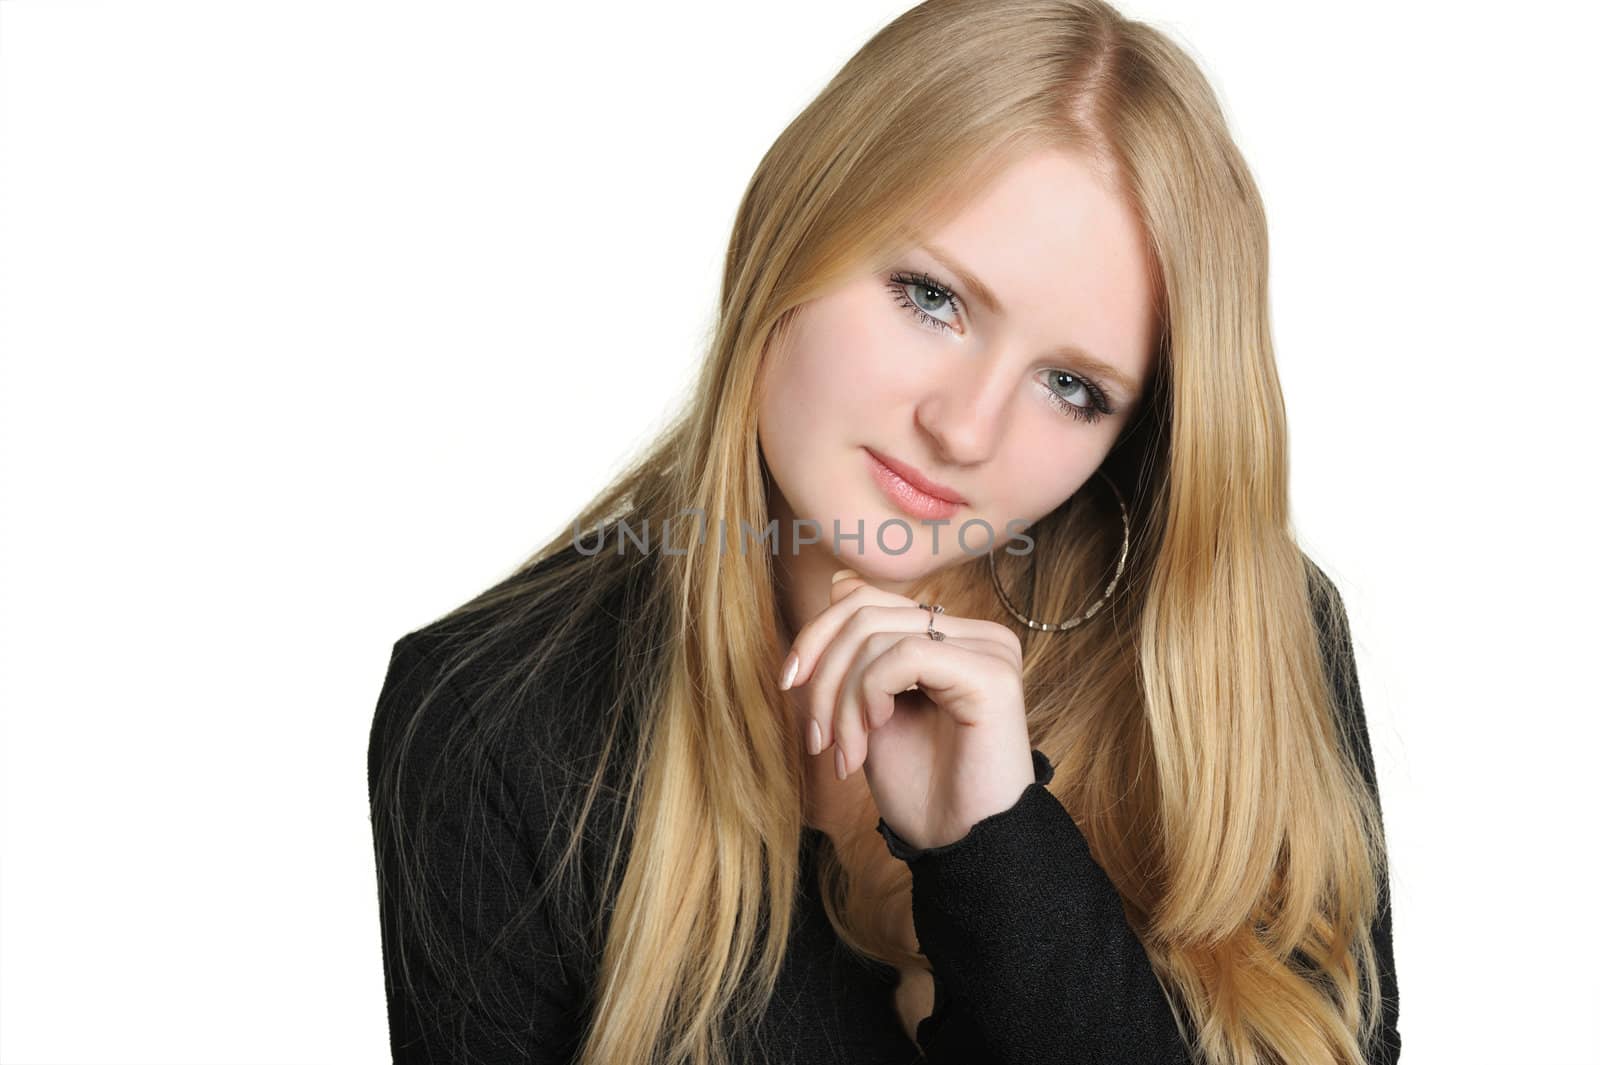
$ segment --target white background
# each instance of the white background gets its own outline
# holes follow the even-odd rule
[[[771,140],[869,34],[909,5],[858,0],[600,4],[5,0],[0,6],[0,626],[4,793],[0,910],[0,1059],[7,1063],[382,1062],[388,1053],[364,760],[371,715],[392,642],[500,577],[589,498],[681,398],[710,328],[728,225],[749,175]],[[1209,71],[1268,205],[1275,343],[1292,424],[1294,519],[1305,547],[1341,587],[1351,613],[1392,852],[1406,1062],[1596,1063],[1595,758],[1593,502],[1596,214],[1590,6],[1146,1],[1122,9],[1172,33]]]

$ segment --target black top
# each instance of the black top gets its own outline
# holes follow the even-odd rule
[[[980,821],[960,841],[920,852],[909,847],[880,819],[885,844],[912,872],[914,931],[934,971],[935,1008],[918,1027],[916,1045],[906,1037],[892,1000],[899,973],[891,966],[859,958],[836,937],[818,896],[815,855],[824,834],[808,827],[802,837],[801,895],[779,982],[756,1037],[773,1063],[862,1065],[1085,1062],[1159,1065],[1190,1062],[1145,951],[1126,920],[1119,896],[1062,803],[1044,786],[1054,771],[1042,752],[1033,750],[1036,778],[1012,808]],[[379,851],[380,910],[391,1048],[395,1062],[565,1063],[573,1059],[595,960],[553,908],[509,941],[492,942],[517,910],[518,888],[544,879],[541,846],[550,821],[548,770],[509,759],[497,779],[458,784],[456,795],[474,785],[496,814],[489,824],[464,832],[458,802],[430,818],[431,846],[454,862],[462,897],[439,897],[434,914],[462,945],[493,992],[495,1018],[457,1010],[453,1022],[425,1021],[417,1003],[451,1002],[437,971],[421,963],[408,915],[393,897],[394,858]],[[408,717],[437,665],[441,637],[435,624],[408,634],[394,644],[369,743],[369,792],[393,726]],[[1373,932],[1380,956],[1383,1026],[1369,1063],[1398,1060],[1398,995],[1392,950],[1388,884]],[[407,767],[425,772],[440,744],[447,719],[460,708],[459,688],[448,688],[452,698],[431,704]],[[1359,690],[1338,685],[1344,732],[1375,794],[1371,752]],[[1351,654],[1343,608],[1335,596],[1334,610],[1324,610],[1324,655]],[[421,982],[414,990],[399,987],[394,966],[403,943]],[[497,1033],[510,1029],[524,1032],[520,1045]],[[550,737],[580,735],[551,728]],[[614,631],[615,617],[595,631]]]

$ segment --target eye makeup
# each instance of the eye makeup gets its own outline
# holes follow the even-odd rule
[[[942,331],[954,330],[954,323],[938,317],[925,308],[911,293],[915,290],[931,295],[935,310],[948,309],[960,316],[965,303],[949,285],[923,271],[894,271],[889,277],[887,288],[894,301],[905,308],[925,327]],[[1055,408],[1088,425],[1116,412],[1103,388],[1093,378],[1065,369],[1048,369],[1042,375],[1051,379],[1065,378],[1069,383],[1067,393],[1080,388],[1086,395],[1089,402],[1085,405],[1072,402],[1052,384],[1044,384],[1044,396]]]

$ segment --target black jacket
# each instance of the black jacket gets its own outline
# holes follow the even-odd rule
[[[1145,950],[1129,927],[1118,896],[1065,808],[1044,785],[1054,771],[1042,752],[1034,751],[1036,778],[1012,808],[981,821],[960,841],[927,851],[913,851],[880,820],[878,828],[891,852],[909,863],[913,881],[913,917],[920,948],[935,969],[935,1009],[908,1041],[893,1004],[897,970],[853,955],[833,933],[816,892],[815,853],[826,837],[808,828],[802,840],[802,894],[780,981],[756,1037],[774,1065],[929,1063],[940,1065],[1074,1063],[1162,1065],[1189,1061]],[[420,1005],[451,1002],[439,968],[416,964],[420,986],[399,987],[395,966],[402,945],[417,953],[410,914],[396,900],[393,849],[379,848],[380,907],[392,1054],[396,1062],[564,1063],[572,1059],[585,1013],[595,958],[554,902],[508,940],[493,941],[515,914],[520,888],[543,879],[542,843],[552,822],[558,766],[581,767],[593,754],[593,730],[530,707],[547,754],[536,761],[508,758],[493,778],[452,784],[462,795],[472,786],[497,816],[468,833],[457,802],[430,816],[431,846],[461,873],[430,904],[449,930],[491,993],[492,1017],[461,1007],[444,1020],[426,1019]],[[445,636],[436,623],[397,640],[377,706],[369,748],[369,794],[380,760],[437,667]],[[1391,1063],[1399,1059],[1398,1002],[1386,882],[1374,933],[1382,971],[1383,1031],[1368,1061]],[[448,720],[464,706],[458,683],[447,701],[433,703],[406,766],[414,772],[430,771]],[[1375,794],[1377,787],[1359,689],[1339,684],[1341,723]],[[1344,608],[1336,593],[1319,604],[1326,661],[1352,654]],[[582,654],[604,674],[606,634],[615,632],[622,612],[617,604],[599,611]],[[551,699],[569,719],[583,700]]]

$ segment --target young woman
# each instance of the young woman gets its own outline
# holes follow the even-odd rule
[[[1286,420],[1269,336],[1266,225],[1256,188],[1197,65],[1168,39],[1097,0],[929,0],[876,34],[775,142],[748,185],[728,248],[717,328],[691,408],[565,531],[495,588],[396,643],[373,726],[369,772],[393,1051],[396,1061],[645,1062],[1395,1062],[1400,1045],[1382,820],[1345,615],[1337,590],[1296,545],[1288,520]]]

